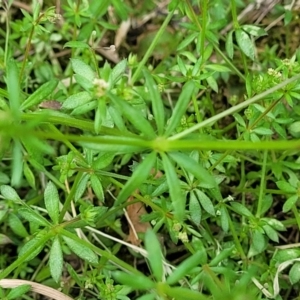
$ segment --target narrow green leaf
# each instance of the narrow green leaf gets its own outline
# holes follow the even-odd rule
[[[95,73],[89,65],[88,65],[80,59],[76,58],[72,58],[71,61],[72,66],[73,70],[75,73],[84,77],[92,83],[95,78]]]
[[[208,84],[211,88],[211,89],[217,93],[218,93],[218,84],[216,80],[213,76],[209,76],[211,77],[207,77],[206,80]]]
[[[189,208],[190,216],[192,220],[195,224],[200,225],[202,213],[201,211],[201,207],[199,202],[194,192],[195,191],[191,191],[190,193]]]
[[[171,285],[178,283],[180,279],[181,279],[189,273],[193,268],[199,265],[199,261],[201,261],[201,258],[203,255],[202,251],[198,251],[190,257],[183,261],[173,272],[168,278],[167,281],[168,284]]]
[[[244,25],[243,24],[242,29],[245,31],[249,34],[257,37],[263,36],[267,35],[267,32],[261,27],[253,25]]]
[[[66,263],[66,266],[67,270],[71,277],[76,283],[80,288],[84,289],[84,279],[86,278],[79,277],[79,275],[69,263]]]
[[[291,248],[292,249],[284,249],[280,250],[279,248],[278,252],[275,252],[273,257],[271,258],[278,263],[280,263],[284,262],[288,260],[297,259],[299,259],[300,253],[300,252],[299,248],[295,249]]]
[[[41,86],[23,102],[21,106],[21,110],[24,110],[36,105],[40,104],[41,102],[46,100],[46,99],[55,89],[58,83],[58,81],[56,80],[51,80],[45,83]]]
[[[7,79],[6,81],[10,108],[15,118],[18,118],[20,114],[20,94],[19,79],[18,68],[16,62],[12,59],[10,59],[7,64],[6,69]]]
[[[106,101],[104,97],[102,97],[102,98],[98,100],[98,104],[95,112],[94,125],[94,129],[97,135],[100,131],[102,126],[105,126],[105,122],[107,121],[107,110]]]
[[[294,205],[295,205],[298,200],[298,195],[294,195],[292,196],[286,200],[284,204],[282,209],[284,213],[285,213],[291,210]]]
[[[59,218],[59,197],[57,189],[55,185],[51,182],[49,182],[46,187],[45,191],[44,192],[44,198],[45,206],[47,210],[50,217],[54,223],[54,224],[58,224]]]
[[[23,295],[31,290],[31,285],[27,284],[24,284],[13,288],[8,294],[5,298],[5,299],[9,300],[18,299]]]
[[[198,32],[193,32],[193,33],[189,35],[182,41],[180,43],[177,48],[177,51],[179,51],[183,49],[190,44],[196,39],[198,38],[199,34]]]
[[[213,267],[213,266],[217,266],[223,261],[228,259],[228,257],[232,256],[232,254],[236,249],[234,245],[230,246],[232,247],[227,248],[223,248],[221,252],[217,254],[216,255],[210,262],[209,265]]]
[[[286,231],[286,228],[284,224],[280,221],[276,219],[272,218],[262,218],[261,220],[265,221],[268,225],[272,226],[275,230],[280,231]]]
[[[227,36],[226,41],[225,47],[226,49],[227,54],[231,60],[233,57],[234,50],[233,45],[233,31],[230,31]]]
[[[153,168],[154,164],[156,160],[156,154],[155,152],[151,152],[137,167],[130,178],[125,185],[121,191],[118,197],[116,205],[120,204],[127,200],[128,197],[142,184],[143,184],[148,177],[152,168]]]
[[[228,213],[225,207],[224,206],[223,204],[220,208],[220,218],[221,226],[224,232],[228,232],[229,228],[229,218]]]
[[[39,234],[25,244],[21,249],[18,256],[19,258],[25,255],[26,255],[26,257],[25,262],[29,261],[36,257],[43,249],[47,241],[47,239],[42,240],[45,234],[44,230],[43,232],[42,230]]]
[[[291,269],[290,268],[289,274],[289,278],[292,285],[298,283],[300,280],[300,262],[295,262]]]
[[[79,106],[72,110],[72,113],[71,111],[70,115],[75,116],[87,113],[88,112],[95,109],[96,108],[98,103],[96,102],[98,101],[94,100]]]
[[[166,293],[168,295],[173,299],[180,300],[207,300],[208,298],[202,295],[202,293],[185,288],[181,287],[176,287],[172,288],[167,288]]]
[[[114,153],[104,152],[100,154],[96,160],[94,160],[92,165],[94,170],[99,170],[105,168],[111,164],[115,156],[115,154]]]
[[[7,185],[2,185],[0,188],[1,193],[3,197],[7,200],[12,200],[16,202],[20,202],[22,200],[19,197],[19,196],[15,190],[11,187]]]
[[[55,282],[59,283],[63,268],[63,255],[61,246],[60,241],[58,236],[56,236],[53,241],[50,252],[49,259],[49,266],[51,275]]]
[[[165,132],[165,136],[167,136],[171,135],[179,124],[180,122],[182,117],[186,111],[188,104],[191,100],[191,98],[195,89],[195,85],[193,81],[189,81],[184,84],[182,91],[177,102],[171,117],[169,121]]]
[[[186,76],[187,70],[187,69],[184,62],[183,61],[178,54],[177,59],[177,64],[181,73],[184,75],[182,76]]]
[[[175,217],[179,222],[183,220],[185,216],[185,204],[186,200],[180,187],[180,182],[177,175],[174,165],[173,165],[168,157],[165,153],[161,153],[164,169],[166,176],[167,181],[170,191],[170,195],[172,202],[174,210]]]
[[[203,187],[211,188],[216,187],[216,182],[213,176],[203,167],[193,159],[187,155],[183,153],[176,152],[172,152],[168,154],[175,162],[187,171],[194,175],[200,182],[202,187],[205,186]]]
[[[235,32],[235,34],[238,45],[244,54],[251,59],[254,60],[254,54],[255,52],[254,45],[251,39],[247,33],[241,29],[237,29]]]
[[[279,239],[277,231],[275,230],[270,226],[266,224],[267,225],[263,225],[263,228],[267,236],[273,241],[278,243],[279,241]]]
[[[126,132],[127,130],[126,126],[123,119],[120,111],[114,107],[113,106],[109,106],[108,108],[108,112],[112,119],[116,127],[122,132]]]
[[[237,202],[230,202],[231,208],[237,213],[247,217],[253,217],[253,214],[243,205]]]
[[[90,47],[86,42],[80,41],[70,41],[66,43],[65,43],[63,47],[64,48],[77,48],[81,49],[84,48],[89,49]]]
[[[156,298],[157,297],[153,294],[147,294],[145,295],[144,295],[140,297],[139,297],[135,300],[155,300]]]
[[[80,106],[89,102],[92,98],[91,94],[85,91],[83,91],[70,96],[63,102],[62,107],[64,109],[74,109]]]
[[[235,119],[239,124],[240,125],[243,127],[246,127],[246,124],[244,119],[240,114],[236,113],[234,114],[233,115],[233,116]]]
[[[206,64],[206,69],[212,70],[218,72],[229,72],[231,71],[227,66],[219,64],[208,64],[207,66]]]
[[[87,173],[83,173],[80,179],[77,187],[76,188],[75,196],[74,197],[75,201],[78,201],[81,197],[85,191],[87,187],[88,179],[89,181],[90,175]]]
[[[96,254],[89,248],[87,246],[83,245],[72,239],[68,237],[64,236],[63,237],[64,240],[68,246],[76,255],[90,263],[97,264],[98,262],[98,258]]]
[[[252,245],[255,250],[259,253],[260,253],[264,250],[266,243],[265,239],[264,234],[263,234],[259,231],[258,230],[254,230],[253,232],[252,239]]]
[[[292,186],[292,185],[285,181],[277,181],[276,184],[279,189],[287,193],[296,193],[296,188]]]
[[[195,192],[204,210],[210,214],[214,216],[215,216],[215,210],[212,202],[208,196],[200,190],[198,189],[196,189]]]
[[[122,111],[124,115],[136,129],[143,133],[147,138],[153,138],[156,136],[154,131],[151,125],[144,117],[139,110],[135,108],[122,99],[117,96],[110,93],[109,92],[109,97],[116,106]]]
[[[160,283],[163,279],[163,263],[162,265],[163,259],[160,244],[155,234],[152,230],[148,230],[145,235],[145,247],[148,253],[148,260],[153,274],[155,278]]]
[[[164,130],[165,120],[164,106],[159,92],[154,80],[147,70],[145,68],[144,73],[144,74],[146,81],[146,86],[148,90],[152,105],[152,109],[155,121],[157,126],[159,136],[160,135],[162,135]]]
[[[104,194],[102,184],[100,180],[97,175],[93,174],[90,177],[91,186],[94,192],[97,197],[98,200],[102,202],[104,201]]]
[[[94,89],[95,85],[97,82],[92,81],[83,76],[79,74],[74,74],[74,79],[76,80],[76,84],[77,82],[83,89],[87,91],[90,90],[90,91]]]
[[[141,140],[139,140],[135,139],[137,142],[137,145],[133,145],[123,144],[122,142],[118,143],[113,143],[107,142],[109,143],[104,143],[100,140],[97,144],[97,138],[95,138],[95,142],[91,143],[87,142],[81,142],[77,143],[79,144],[83,147],[98,151],[103,151],[110,152],[116,154],[132,153],[136,152],[140,152],[144,151],[147,147],[143,146],[138,145],[141,144]],[[130,140],[130,142],[134,140],[134,139],[130,138],[123,137],[126,144],[126,140]]]
[[[29,236],[29,235],[26,229],[21,221],[15,214],[11,212],[8,216],[8,224],[13,232],[19,236],[25,238]]]
[[[251,131],[257,133],[255,134],[264,135],[272,135],[273,133],[274,132],[270,129],[263,127],[257,127],[255,128]]]
[[[27,181],[31,188],[35,190],[36,189],[35,182],[35,177],[31,169],[28,165],[27,162],[24,162],[24,167],[23,169],[24,175]]]
[[[25,219],[30,222],[36,223],[37,224],[41,226],[48,226],[49,224],[47,220],[45,218],[34,211],[33,210],[26,207],[25,207],[18,209],[18,213]]]
[[[14,186],[18,187],[20,186],[23,174],[23,157],[22,146],[19,140],[15,139],[13,145],[12,161],[11,178],[11,185]]]
[[[135,289],[144,290],[150,289],[154,287],[156,285],[150,279],[142,274],[138,275],[135,274],[134,276],[124,272],[120,271],[114,271],[112,274],[116,281],[120,282],[121,284],[129,286]]]
[[[127,66],[127,61],[128,60],[124,59],[121,61],[115,66],[110,74],[109,81],[109,87],[112,88],[124,74]]]

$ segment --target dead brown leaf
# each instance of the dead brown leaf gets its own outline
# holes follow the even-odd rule
[[[138,233],[145,233],[151,226],[149,222],[141,222],[141,216],[147,214],[147,212],[143,203],[141,202],[135,202],[127,206],[126,211],[126,215],[125,213],[129,226],[129,234],[127,238],[127,242],[128,241],[134,245],[139,245],[141,242],[138,236]],[[155,179],[159,178],[164,175],[159,171],[152,169],[150,173]],[[133,202],[135,197],[131,196],[130,196],[127,201],[128,202]],[[139,190],[138,189],[134,192],[138,194],[139,194]]]
[[[129,234],[127,240],[128,241],[134,245],[139,245],[141,242],[137,234],[140,233],[145,233],[151,226],[149,222],[141,222],[141,219],[140,219],[142,215],[147,214],[147,212],[142,202],[136,202],[129,205],[128,205],[126,209],[128,219],[127,220],[129,224]],[[132,202],[135,198],[132,196],[128,198],[127,202]]]
[[[115,47],[118,48],[122,43],[125,39],[130,28],[131,24],[131,23],[130,19],[127,20],[122,22],[119,28],[116,33],[114,43]]]

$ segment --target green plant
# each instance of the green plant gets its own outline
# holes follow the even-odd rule
[[[136,48],[125,40],[118,51],[121,58],[115,65],[103,59],[106,49],[130,15],[145,16],[154,4],[143,5],[136,2],[115,0],[110,3],[101,1],[66,1],[61,8],[62,19],[52,7],[41,7],[33,0],[33,13],[23,10],[20,18],[10,22],[9,13],[14,13],[10,0],[5,7],[6,31],[0,30],[5,39],[0,45],[3,70],[5,74],[0,91],[0,176],[1,190],[0,206],[1,245],[11,244],[15,258],[11,258],[7,247],[1,249],[0,280],[9,277],[26,279],[62,289],[63,293],[77,299],[240,299],[286,299],[298,293],[299,249],[289,249],[297,240],[284,233],[300,229],[298,202],[299,176],[298,142],[299,132],[299,54],[297,50],[290,57],[286,51],[282,60],[276,53],[277,47],[261,44],[277,35],[254,24],[242,24],[238,18],[238,10],[244,3],[237,1],[170,1],[163,19],[157,14],[151,22],[157,32],[150,45],[138,38]],[[174,33],[174,42],[165,56],[155,57],[154,49],[160,45],[166,31]],[[14,291],[1,293],[3,299],[28,298],[27,289],[19,287]],[[286,15],[285,35],[292,30],[293,13],[284,11]],[[233,28],[223,36],[219,32],[229,24],[232,15]],[[144,42],[148,48],[140,60],[134,53],[145,47]],[[19,60],[20,43],[25,48],[23,60]],[[283,7],[276,7],[274,13],[283,12]],[[57,56],[54,49],[61,51]]]

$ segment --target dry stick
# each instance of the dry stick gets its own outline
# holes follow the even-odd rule
[[[3,279],[1,280],[0,281],[0,286],[3,288],[15,288],[22,285],[30,285],[31,287],[31,291],[45,296],[55,300],[72,300],[74,299],[53,288],[37,283],[31,281],[15,279]]]

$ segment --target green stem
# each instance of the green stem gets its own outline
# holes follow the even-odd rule
[[[207,7],[208,5],[208,1],[206,0],[202,0],[202,5],[201,9],[202,21],[201,40],[200,51],[202,57],[203,57],[205,49],[205,41],[206,29],[207,19],[208,11]],[[204,64],[204,61],[203,62]]]
[[[6,13],[6,26],[5,43],[5,49],[4,62],[4,66],[6,66],[8,58],[8,50],[9,42],[10,30],[9,19],[10,21],[10,16],[9,9],[10,11],[10,6],[7,6],[10,4],[7,4]]]
[[[23,113],[21,116],[21,120],[31,121],[30,120],[50,123],[55,124],[64,125],[66,126],[80,129],[84,131],[88,131],[94,133],[94,122],[92,121],[77,119],[65,114],[59,112],[53,111],[40,111],[42,112],[28,113]],[[119,129],[110,128],[102,126],[99,134],[109,135],[126,136],[138,136],[131,133],[124,133],[118,130]]]
[[[194,94],[192,97],[193,105],[194,109],[197,122],[198,123],[200,123],[202,120],[202,118],[200,113],[199,108],[196,97],[195,96]]]
[[[229,225],[230,231],[234,240],[234,241],[236,248],[240,255],[242,259],[242,260],[246,261],[246,256],[241,245],[236,232],[235,228],[233,224],[226,205],[224,205],[224,208],[226,212]]]
[[[261,174],[260,189],[258,202],[257,207],[256,217],[260,219],[262,207],[264,199],[265,190],[266,182],[266,170],[268,154],[268,153],[267,149],[263,154],[263,164]]]
[[[212,42],[214,48],[231,69],[235,74],[237,74],[245,83],[246,79],[245,76],[241,73],[229,59],[225,54],[218,46],[218,45]]]
[[[278,90],[295,81],[300,79],[300,74],[294,76],[267,90],[258,95],[255,96],[241,103],[222,112],[217,115],[207,119],[202,122],[171,137],[167,140],[177,140],[188,135],[189,134],[199,129],[217,121],[229,115],[231,115],[250,105],[251,104],[256,102],[264,98],[270,94]]]
[[[27,63],[27,58],[28,58],[31,45],[31,43],[36,26],[38,26],[41,20],[44,16],[44,15],[42,12],[37,19],[38,20],[34,20],[29,36],[25,51],[23,62],[21,68],[19,75],[19,82],[21,82],[23,77],[24,72],[26,63]]]
[[[63,205],[63,207],[60,213],[59,220],[59,222],[62,222],[67,211],[70,207],[70,204],[71,202],[74,197],[76,190],[78,187],[79,182],[82,177],[82,172],[78,172],[78,173],[76,176],[75,181],[74,181],[71,189],[69,194],[68,195],[66,200]]]
[[[231,10],[233,22],[233,26],[235,30],[236,29],[240,28],[240,26],[238,20],[237,13],[236,4],[236,0],[232,0],[230,1],[231,3]]]
[[[248,132],[251,132],[256,126],[268,113],[270,111],[279,103],[280,99],[279,99],[274,102],[258,117],[247,129]],[[210,171],[214,169],[218,164],[222,162],[225,157],[231,153],[232,152],[228,150],[213,164],[210,168],[209,167]],[[239,136],[238,140],[241,140],[245,133],[245,132]]]
[[[300,140],[282,140],[262,141],[258,142],[233,140],[227,141],[214,141],[197,139],[193,140],[189,140],[169,141],[168,142],[161,151],[167,152],[172,151],[176,151],[181,150],[181,151],[204,150],[214,150],[221,151],[227,150],[232,151],[241,150],[294,150],[299,149],[300,145]],[[156,147],[151,147],[154,149],[159,147],[159,145]]]
[[[167,17],[164,21],[162,25],[158,31],[155,37],[150,46],[146,52],[142,60],[139,64],[131,79],[131,80],[130,84],[133,85],[138,78],[141,72],[143,67],[146,63],[151,55],[157,44],[162,35],[173,16],[174,13],[177,7],[177,4],[173,9],[168,15]]]

